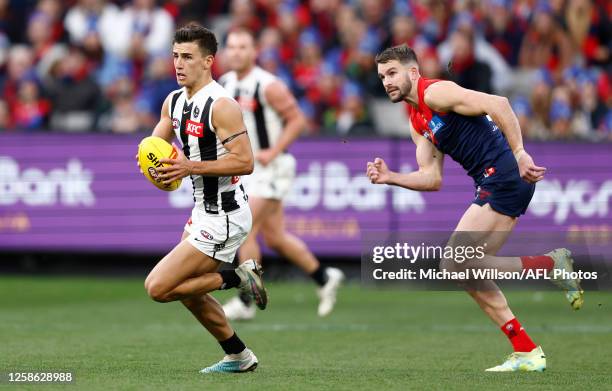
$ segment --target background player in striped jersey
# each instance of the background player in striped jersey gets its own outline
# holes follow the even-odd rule
[[[572,308],[578,310],[583,304],[583,292],[577,279],[555,278],[552,270],[573,271],[571,255],[567,249],[557,249],[545,255],[516,257],[498,257],[494,256],[503,245],[514,228],[520,216],[525,213],[535,189],[535,183],[543,178],[546,169],[535,165],[533,159],[524,149],[518,121],[507,99],[463,88],[452,82],[424,78],[420,76],[418,62],[414,51],[405,45],[386,49],[376,57],[379,76],[391,102],[407,102],[410,116],[412,139],[416,145],[417,171],[406,174],[390,171],[381,157],[367,163],[367,173],[372,183],[395,185],[418,191],[435,191],[441,189],[444,155],[448,154],[464,168],[473,179],[476,192],[474,201],[461,218],[448,245],[486,245],[487,256],[482,259],[469,260],[460,265],[452,259],[443,259],[439,267],[452,271],[461,271],[467,268],[496,269],[506,273],[529,269],[545,270],[553,282],[564,290]],[[511,311],[505,297],[494,281],[482,281],[468,280],[463,283],[467,291],[489,317],[508,336],[514,351],[503,364],[487,369],[487,371],[543,371],[546,367],[546,360],[541,347],[536,346]]]
[[[150,297],[159,302],[181,301],[218,341],[226,354],[223,360],[200,372],[243,372],[255,369],[258,363],[257,357],[243,343],[228,323],[221,306],[209,293],[214,290],[237,287],[245,294],[254,295],[260,308],[265,308],[267,299],[257,264],[252,260],[244,263],[234,270],[217,271],[222,263],[232,263],[236,252],[250,231],[252,220],[248,204],[238,176],[252,172],[253,155],[239,106],[211,76],[211,69],[217,49],[217,40],[213,33],[198,24],[190,24],[176,31],[172,48],[177,81],[182,88],[171,93],[164,102],[159,121],[152,134],[171,142],[175,136],[181,140],[183,147],[176,159],[161,159],[170,166],[158,169],[167,183],[190,175],[193,183],[195,205],[180,242],[155,266],[146,279],[145,287]]]
[[[257,53],[254,35],[249,30],[238,29],[231,32],[227,38],[226,53],[229,66],[232,70],[221,77],[220,81],[228,91],[241,105],[255,155],[255,166],[252,174],[244,178],[253,215],[253,229],[239,251],[239,261],[243,262],[249,259],[261,259],[261,253],[256,237],[261,232],[266,245],[310,275],[319,286],[318,293],[320,300],[317,313],[323,317],[331,312],[336,300],[337,290],[345,275],[337,268],[322,267],[303,241],[285,230],[282,201],[289,191],[295,175],[296,163],[292,155],[286,152],[291,143],[299,136],[305,125],[304,116],[287,86],[272,74],[256,66]],[[255,315],[255,309],[249,296],[242,294],[223,305],[229,319],[252,319]]]

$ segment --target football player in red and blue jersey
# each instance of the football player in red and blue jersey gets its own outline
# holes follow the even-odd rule
[[[568,249],[556,249],[545,255],[513,257],[499,257],[495,255],[511,233],[521,215],[525,213],[535,189],[535,183],[543,179],[546,169],[535,164],[523,145],[520,126],[507,98],[466,89],[450,81],[421,78],[417,56],[406,44],[386,49],[376,56],[378,74],[392,103],[406,102],[410,119],[412,139],[415,143],[418,170],[410,173],[392,172],[381,157],[367,163],[367,175],[372,183],[394,185],[417,191],[439,191],[442,184],[444,154],[448,155],[462,166],[473,179],[476,193],[473,203],[468,207],[455,229],[449,244],[465,244],[465,238],[477,233],[479,243],[487,243],[485,258],[458,263],[451,259],[441,259],[440,268],[447,271],[456,271],[472,269],[495,269],[502,272],[520,272],[525,269],[542,271],[563,290],[573,309],[578,310],[584,301],[579,279],[563,278],[573,271],[573,261]],[[547,367],[543,350],[533,342],[509,308],[505,297],[493,280],[464,280],[461,284],[487,315],[509,338],[514,350],[505,362],[486,371],[543,371]]]

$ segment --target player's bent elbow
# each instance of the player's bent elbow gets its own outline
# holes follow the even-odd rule
[[[244,167],[244,172],[240,175],[249,175],[253,172],[254,168],[254,160],[252,157],[246,161]]]
[[[428,191],[437,191],[441,190],[442,184],[442,178],[440,177],[434,177],[431,181]]]

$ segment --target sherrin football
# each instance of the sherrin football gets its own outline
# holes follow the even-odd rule
[[[160,159],[167,158],[175,159],[178,154],[174,147],[162,138],[154,136],[150,136],[143,139],[140,143],[138,149],[138,160],[142,171],[145,177],[158,188],[165,191],[172,191],[179,188],[182,180],[180,179],[168,184],[164,184],[160,178],[157,169],[164,166],[160,161]]]

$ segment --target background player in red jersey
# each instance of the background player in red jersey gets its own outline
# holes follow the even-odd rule
[[[449,245],[466,244],[466,239],[477,233],[479,243],[487,243],[487,256],[481,260],[473,260],[460,264],[451,259],[443,259],[440,264],[441,269],[453,271],[475,268],[495,269],[506,272],[519,271],[526,269],[545,269],[550,277],[552,269],[573,271],[573,261],[568,250],[558,249],[542,256],[506,257],[493,256],[505,242],[521,215],[525,212],[535,189],[535,183],[542,179],[547,169],[536,165],[523,146],[520,127],[507,98],[465,89],[450,81],[428,80],[420,76],[418,62],[414,51],[405,45],[385,49],[376,58],[379,76],[391,101],[408,103],[412,139],[416,145],[416,157],[419,169],[407,174],[390,171],[382,158],[367,163],[367,174],[373,184],[390,184],[418,191],[437,191],[442,187],[443,161],[445,153],[462,165],[474,180],[477,196],[459,221]],[[541,347],[535,345],[511,311],[504,295],[494,282],[469,280],[461,283],[490,319],[498,325],[511,341],[514,351],[503,364],[486,371],[543,371],[547,365]],[[552,278],[553,282],[564,290],[572,308],[579,309],[583,302],[583,293],[577,279]]]

